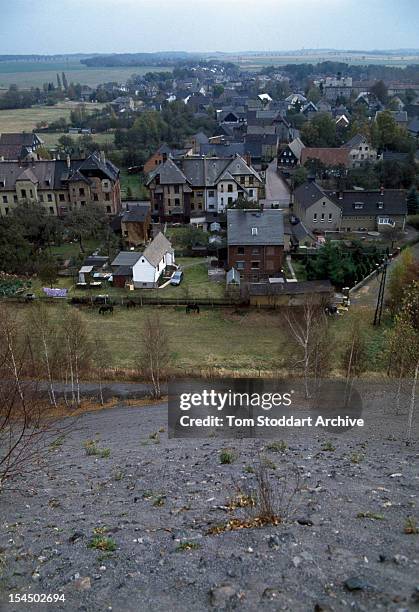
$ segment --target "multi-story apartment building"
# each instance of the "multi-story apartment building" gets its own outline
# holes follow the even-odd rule
[[[245,281],[259,282],[268,278],[282,275],[282,270],[284,246],[284,228],[282,211],[273,209],[265,210],[244,210],[228,209],[227,214],[227,234],[228,256],[228,267],[236,269],[240,274],[241,279]]]
[[[227,158],[198,156],[184,157],[176,160],[168,159],[150,174],[147,184],[149,189],[153,216],[158,218],[162,221],[179,221],[200,224],[209,212],[215,215],[222,213],[241,196],[252,202],[257,203],[262,195],[263,181],[260,175],[239,155]]]
[[[16,161],[0,161],[0,216],[6,216],[17,205],[24,202],[36,202],[44,206],[49,214],[63,216],[72,209],[87,206],[93,202],[103,206],[104,212],[110,215],[118,214],[121,206],[119,171],[102,153],[94,153],[82,160],[53,160],[20,162]]]

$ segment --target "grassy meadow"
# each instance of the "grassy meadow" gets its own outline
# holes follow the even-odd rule
[[[32,108],[20,109],[0,110],[0,133],[21,132],[31,132],[36,128],[36,124],[41,121],[52,122],[62,118],[69,119],[71,111],[75,109],[79,103],[70,101],[59,103],[54,106],[33,106]],[[87,111],[103,107],[103,104],[88,103],[86,106]],[[54,134],[50,136],[61,136]]]
[[[63,60],[59,61],[10,61],[0,62],[0,89],[6,89],[12,84],[16,84],[19,88],[26,89],[33,87],[42,87],[44,82],[56,82],[56,74],[64,71],[69,82],[79,83],[93,87],[106,82],[114,82],[123,83],[134,74],[144,74],[150,71],[164,71],[170,68],[162,66],[144,66],[91,68],[82,64],[76,59]]]

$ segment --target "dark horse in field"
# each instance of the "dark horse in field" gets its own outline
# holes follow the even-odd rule
[[[100,307],[98,312],[100,313],[98,314],[105,314],[109,312],[111,314],[113,314],[114,308],[112,305],[106,305]]]
[[[126,308],[129,309],[136,308],[136,302],[132,300],[128,300],[126,304]]]
[[[194,312],[197,314],[201,313],[200,312],[200,309],[198,304],[196,303],[188,303],[186,307],[186,314],[191,314],[189,313]]]

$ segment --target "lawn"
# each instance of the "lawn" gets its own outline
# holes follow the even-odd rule
[[[149,199],[149,194],[148,189],[144,186],[142,182],[139,174],[130,174],[125,170],[121,170],[120,178],[121,182],[121,193],[122,199],[126,199],[128,187],[131,189],[132,198],[136,200],[145,200]]]
[[[78,106],[79,103],[73,102],[63,102],[53,106],[35,106],[25,109],[0,110],[0,133],[19,132],[31,132],[36,128],[36,124],[41,121],[52,122],[62,118],[69,119],[71,111]],[[92,111],[98,108],[103,108],[103,104],[88,103],[85,108]]]
[[[188,298],[223,298],[225,285],[224,281],[220,282],[210,281],[208,277],[208,269],[206,264],[206,260],[202,260],[202,258],[177,258],[176,263],[182,267],[184,275],[180,285],[176,286],[169,285],[157,291],[163,297],[178,297],[181,299]]]
[[[57,146],[59,138],[63,136],[70,136],[74,140],[78,140],[83,135],[79,134],[71,134],[62,132],[58,133],[48,133],[44,132],[39,134],[41,138],[44,142],[47,147],[52,147]],[[108,133],[95,133],[91,134],[94,141],[101,145],[114,143],[114,133],[110,132]]]
[[[97,310],[80,309],[80,311],[92,336],[96,336],[103,340],[110,354],[110,367],[132,369],[138,364],[143,325],[146,316],[158,311],[161,315],[167,328],[169,338],[172,365],[176,370],[190,374],[210,368],[224,369],[234,372],[242,372],[275,369],[284,365],[289,358],[289,350],[285,349],[286,340],[278,313],[246,311],[237,315],[232,309],[202,308],[199,315],[186,315],[184,307],[145,307],[132,310],[117,306],[113,315],[100,316]],[[49,307],[52,317],[61,319],[66,309],[73,308],[62,301]]]

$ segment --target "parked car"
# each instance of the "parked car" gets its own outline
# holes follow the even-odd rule
[[[181,283],[183,276],[183,271],[181,270],[177,270],[173,275],[171,278],[170,282],[172,286],[173,285],[177,286]]]

